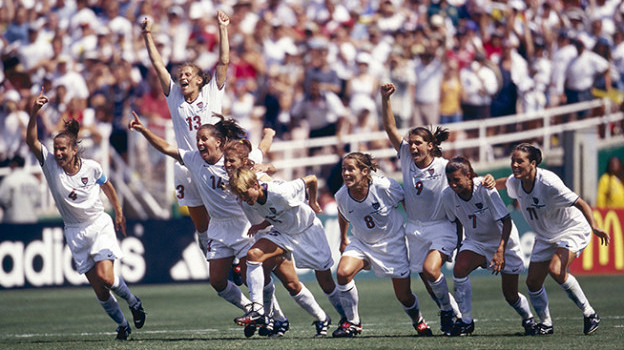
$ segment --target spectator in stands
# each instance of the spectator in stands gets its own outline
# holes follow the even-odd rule
[[[411,125],[438,125],[440,122],[440,96],[442,80],[444,75],[444,66],[440,58],[441,50],[438,49],[438,41],[432,40],[424,46],[423,51],[419,53],[415,61],[415,67],[416,81],[414,93],[414,112]]]
[[[488,119],[491,115],[490,107],[491,109],[492,98],[499,89],[497,79],[494,71],[485,62],[486,59],[483,53],[477,53],[470,66],[460,70],[460,77],[462,88],[462,101],[461,106],[462,108],[463,120],[466,121],[481,119]]]
[[[599,180],[597,192],[596,206],[600,208],[624,208],[624,168],[622,164],[622,160],[616,156],[610,157],[605,171]]]
[[[20,94],[14,90],[9,90],[4,94],[3,103],[4,107],[0,113],[0,124],[3,128],[0,128],[0,158],[7,160],[14,159],[17,155],[25,159],[28,155],[28,150],[24,147],[25,143],[26,128],[28,121],[28,115],[20,105],[22,100]]]
[[[566,29],[563,29],[558,32],[556,43],[556,47],[552,55],[552,62],[558,62],[553,67],[551,74],[548,92],[549,94],[549,106],[555,107],[566,103],[565,89],[564,89],[566,77],[566,69],[570,61],[578,55],[578,53],[569,36],[570,32]]]
[[[38,218],[36,209],[40,207],[41,199],[40,181],[29,171],[23,170],[24,160],[21,156],[15,156],[11,161],[9,165],[12,171],[0,181],[0,206],[3,210],[2,222],[17,224],[37,222]]]
[[[444,65],[444,74],[441,85],[440,100],[440,123],[442,124],[453,123],[462,121],[461,108],[461,100],[462,88],[459,76],[458,65],[457,61],[453,60],[447,60]]]

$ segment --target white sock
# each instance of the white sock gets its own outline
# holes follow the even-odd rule
[[[560,285],[564,291],[568,294],[568,296],[582,311],[584,316],[588,317],[596,313],[589,303],[585,295],[578,282],[574,276],[568,273],[568,277],[564,283]]]
[[[462,315],[461,319],[465,323],[471,323],[473,320],[471,303],[472,291],[470,279],[467,277],[461,278],[457,278],[453,277],[454,284],[455,298],[459,307],[459,309]]]
[[[120,326],[124,326],[128,324],[114,295],[110,294],[108,301],[102,301],[98,299],[99,302],[102,306],[108,315]]]
[[[138,302],[137,298],[132,294],[127,285],[121,276],[115,275],[113,285],[111,289],[114,293],[122,298],[127,301],[128,305],[132,307],[136,305]]]
[[[341,317],[346,317],[346,315],[343,307],[341,301],[341,297],[338,288],[334,288],[334,290],[330,293],[325,293],[328,298],[331,304],[337,312]]]
[[[344,285],[337,285],[337,289],[339,292],[340,301],[344,311],[346,319],[350,322],[354,324],[360,324],[360,319],[358,309],[359,297],[357,288],[355,283],[353,280]]]
[[[460,310],[457,302],[453,295],[449,292],[448,294],[449,298],[449,303],[453,312],[457,319],[462,318],[462,314]]]
[[[533,292],[529,291],[529,298],[537,314],[540,319],[541,323],[547,326],[552,326],[552,320],[550,316],[548,304],[549,304],[547,294],[543,285],[539,291]]]
[[[306,288],[304,284],[300,282],[302,288],[300,292],[296,295],[292,296],[296,303],[311,315],[317,320],[324,321],[329,317],[316,301],[314,297],[310,291]]]
[[[419,310],[419,302],[418,298],[415,294],[411,294],[414,296],[415,300],[414,304],[408,307],[407,307],[403,304],[403,308],[406,313],[410,318],[411,319],[413,324],[415,324],[419,322],[422,316]]]
[[[239,287],[232,282],[228,280],[226,288],[218,293],[218,295],[235,306],[242,310],[246,311],[245,307],[252,303],[242,292]]]
[[[439,304],[441,310],[446,311],[453,309],[450,304],[450,300],[448,287],[445,277],[444,279],[444,274],[441,273],[439,278],[434,282],[430,282],[431,289],[432,289],[434,294],[435,294]]]
[[[520,293],[518,293],[518,300],[514,303],[509,303],[512,308],[522,317],[522,321],[530,318],[533,317],[530,308],[528,301],[524,295]]]
[[[258,304],[261,309],[257,309],[258,313],[264,314],[263,290],[264,286],[264,272],[262,267],[262,263],[257,262],[247,261],[247,283],[249,291],[250,298],[252,303]]]
[[[266,314],[276,320],[282,321],[286,319],[275,296],[275,291],[274,282],[272,278],[271,278],[269,283],[263,287],[263,293],[264,307]]]

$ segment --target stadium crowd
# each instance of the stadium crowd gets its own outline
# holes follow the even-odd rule
[[[619,0],[531,0],[527,1],[451,0],[286,0],[165,0],[161,1],[49,0],[2,0],[0,8],[0,69],[0,166],[7,167],[16,156],[35,164],[24,142],[29,110],[42,85],[51,102],[42,112],[39,134],[45,144],[62,128],[62,120],[72,118],[80,121],[85,156],[100,160],[105,156],[99,146],[105,138],[124,158],[128,149],[127,123],[133,109],[143,116],[150,127],[162,133],[170,116],[163,93],[142,40],[140,22],[147,17],[153,22],[154,39],[169,71],[186,61],[194,62],[207,72],[213,70],[218,58],[217,9],[226,12],[232,20],[229,27],[230,57],[223,112],[239,121],[257,144],[264,126],[277,130],[276,138],[284,140],[381,130],[379,85],[391,81],[398,88],[392,99],[399,127],[447,123],[515,114],[591,99],[591,88],[621,88],[624,84],[624,7]],[[370,149],[390,146],[384,141],[366,145]]]

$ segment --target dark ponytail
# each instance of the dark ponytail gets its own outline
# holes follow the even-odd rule
[[[442,157],[442,152],[441,143],[447,140],[450,134],[447,128],[444,128],[439,126],[434,129],[433,133],[430,129],[423,127],[418,127],[414,128],[409,131],[409,135],[417,135],[421,137],[427,143],[431,142],[433,144],[433,148],[431,152],[432,156],[437,157]]]
[[[542,153],[540,149],[528,143],[522,143],[514,147],[514,152],[517,151],[521,151],[527,153],[529,161],[535,161],[537,166],[538,165],[542,162]]]

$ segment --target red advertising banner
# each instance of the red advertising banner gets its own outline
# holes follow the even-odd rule
[[[609,246],[601,245],[598,237],[593,235],[590,243],[585,249],[579,258],[575,259],[570,268],[570,272],[576,275],[589,274],[624,274],[624,209],[603,209],[593,208],[593,212],[597,226],[603,229],[609,233],[611,241]]]

